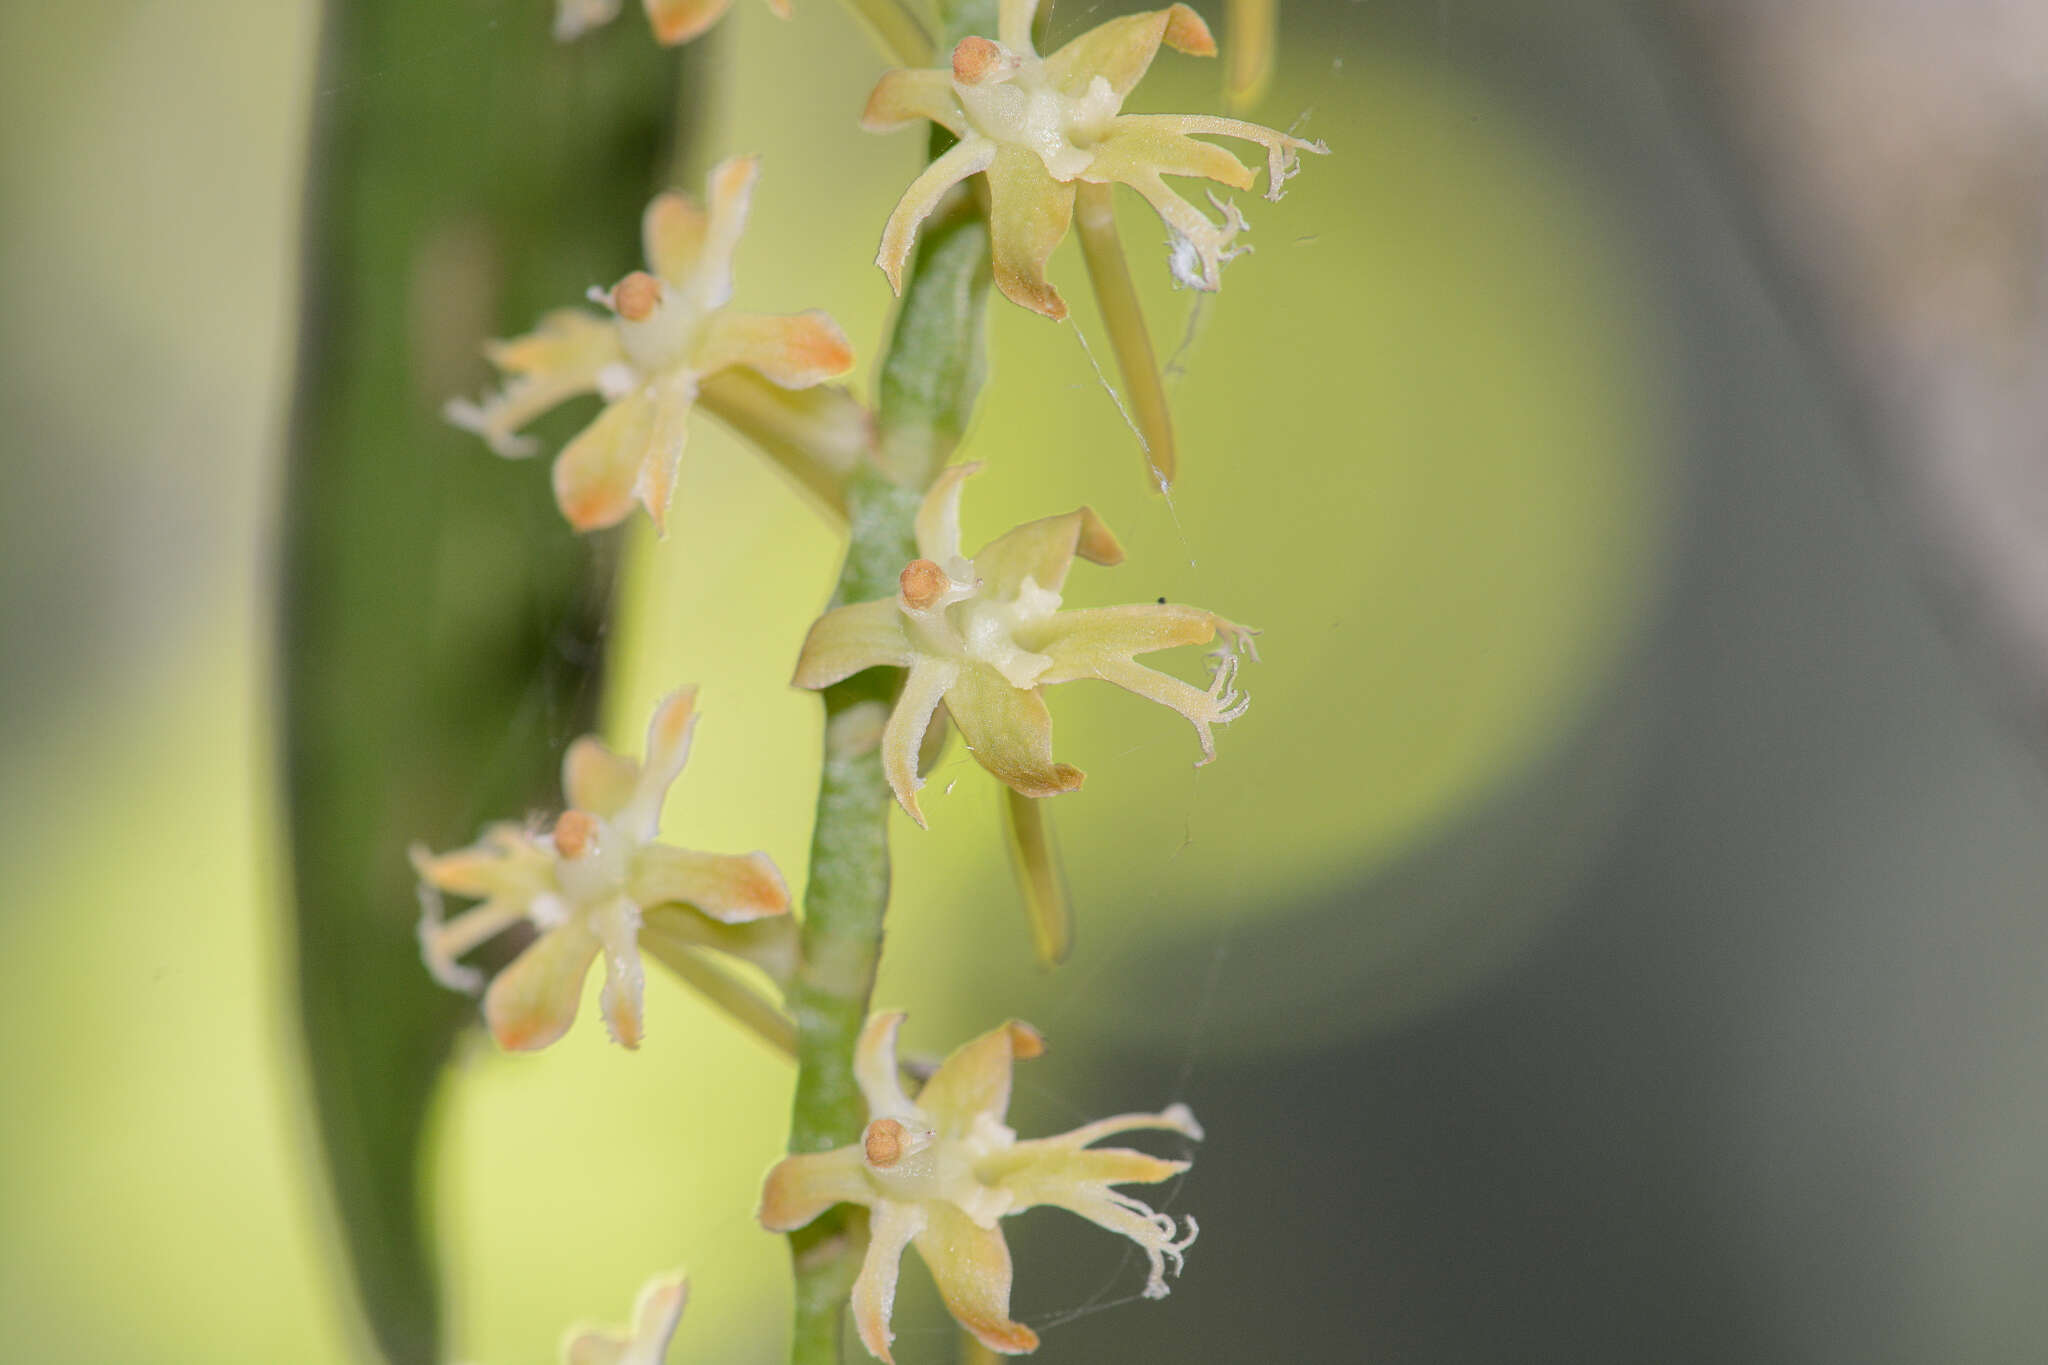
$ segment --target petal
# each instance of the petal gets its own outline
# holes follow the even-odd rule
[[[703,245],[689,289],[698,307],[705,311],[724,306],[731,298],[733,287],[733,258],[746,222],[759,167],[759,157],[738,155],[721,162],[711,173],[708,190],[709,214]]]
[[[644,254],[653,271],[667,282],[680,288],[687,287],[701,255],[708,228],[708,219],[702,207],[688,197],[676,191],[666,191],[656,196],[643,215],[642,232]]]
[[[1188,1218],[1184,1236],[1173,1216],[1156,1212],[1139,1200],[1099,1186],[1075,1186],[1051,1192],[1042,1205],[1063,1208],[1133,1241],[1146,1253],[1150,1267],[1144,1297],[1161,1298],[1169,1292],[1165,1281],[1170,1261],[1173,1272],[1179,1273],[1184,1252],[1197,1236],[1199,1228],[1192,1217]]]
[[[1129,662],[1133,655],[1185,645],[1208,643],[1214,639],[1220,618],[1211,612],[1179,604],[1136,604],[1058,612],[1019,643],[1053,660],[1038,682],[1043,686],[1084,678],[1105,676],[1104,669],[1117,662]]]
[[[996,284],[1011,301],[1056,320],[1066,317],[1066,304],[1046,279],[1046,262],[1071,225],[1075,186],[1053,179],[1036,153],[1026,148],[1004,146],[987,169],[991,197],[990,218],[992,265]]]
[[[461,965],[457,960],[484,942],[527,918],[523,908],[488,903],[471,909],[450,920],[441,919],[439,897],[426,888],[421,892],[422,915],[416,931],[423,963],[437,982],[450,989],[472,994],[482,986],[482,974],[474,968]]]
[[[417,843],[408,852],[418,878],[438,891],[467,898],[499,900],[524,906],[546,885],[552,860],[521,825],[499,821],[487,827],[481,839],[469,846],[436,856]]]
[[[621,897],[590,915],[591,923],[604,949],[604,983],[600,999],[601,1011],[612,1040],[629,1049],[637,1049],[644,1035],[644,968],[636,940],[641,918],[637,906]]]
[[[1083,1185],[1105,1186],[1130,1183],[1158,1183],[1186,1171],[1191,1162],[1163,1159],[1130,1149],[1074,1149],[1057,1140],[1046,1140],[1046,1144],[1022,1143],[1003,1155],[1002,1169],[981,1168],[982,1177],[1014,1195],[1013,1211],[1055,1201]]]
[[[914,521],[914,537],[920,556],[948,569],[961,553],[959,506],[965,480],[983,468],[979,462],[967,462],[946,467],[934,480],[921,503]]]
[[[998,40],[1005,46],[1018,53],[1035,53],[1031,38],[1031,31],[1038,7],[1038,0],[999,0],[998,13]]]
[[[655,405],[644,393],[633,393],[611,404],[563,450],[553,466],[553,485],[558,504],[573,529],[587,531],[616,525],[632,511],[643,468],[649,459],[656,417]]]
[[[773,861],[762,851],[741,855],[717,855],[651,843],[638,851],[627,891],[633,900],[644,908],[673,902],[688,905],[723,923],[738,923],[786,913],[789,908],[788,886]]]
[[[945,1060],[920,1092],[916,1103],[944,1137],[963,1137],[983,1114],[1001,1123],[1009,1101],[1014,1060],[1034,1058],[1044,1052],[1043,1038],[1029,1025],[1012,1019],[959,1047]]]
[[[883,666],[909,667],[915,655],[903,625],[902,613],[894,597],[835,608],[814,622],[804,642],[792,681],[794,686],[814,690],[829,686],[867,668]]]
[[[969,135],[931,163],[911,183],[886,222],[875,262],[883,269],[895,293],[900,295],[909,256],[919,224],[934,211],[942,197],[956,184],[974,174],[986,170],[996,158],[996,144],[983,137]]]
[[[872,1355],[889,1365],[894,1363],[888,1346],[893,1338],[890,1322],[903,1250],[925,1224],[924,1206],[887,1202],[877,1205],[870,1220],[868,1249],[852,1290],[851,1305],[860,1339]]]
[[[696,371],[703,376],[737,365],[748,366],[784,389],[806,389],[849,372],[854,356],[843,331],[829,315],[816,309],[790,316],[765,316],[721,310],[709,318],[696,355]]]
[[[654,1279],[643,1288],[636,1301],[631,1335],[587,1329],[574,1332],[564,1343],[563,1356],[566,1365],[662,1365],[688,1296],[687,1279],[679,1273]]]
[[[657,41],[665,45],[679,45],[701,34],[720,18],[729,6],[731,0],[644,0],[644,8]]]
[[[478,403],[457,399],[445,406],[444,414],[451,423],[485,438],[498,454],[513,457],[534,453],[534,442],[515,434],[531,420],[569,398],[597,390],[599,373],[625,359],[616,328],[610,320],[581,310],[565,309],[546,314],[532,333],[489,343],[484,350],[495,366],[510,377],[501,388]]]
[[[597,936],[574,918],[539,936],[520,956],[498,974],[484,997],[484,1015],[499,1046],[517,1051],[542,1049],[560,1038],[572,1024],[587,973],[601,946]]]
[[[925,782],[918,772],[919,751],[935,710],[964,670],[949,660],[918,656],[911,665],[882,736],[883,767],[893,791],[906,813],[921,827],[927,825],[915,795]]]
[[[767,1173],[757,1219],[770,1232],[789,1232],[807,1225],[827,1210],[840,1203],[871,1204],[876,1197],[865,1173],[861,1147],[857,1144],[822,1153],[797,1155],[784,1158]]]
[[[1016,688],[992,665],[971,661],[958,665],[957,676],[944,693],[948,711],[976,761],[1010,787],[1027,796],[1046,797],[1080,788],[1084,775],[1078,768],[1053,761],[1051,747],[1051,717],[1037,688]]]
[[[635,490],[635,495],[650,517],[658,534],[665,534],[665,519],[679,462],[688,438],[688,418],[695,401],[694,376],[686,378],[679,377],[662,385],[655,404],[655,418],[647,452]]]
[[[898,1010],[871,1014],[856,1042],[853,1059],[854,1074],[869,1111],[869,1118],[914,1116],[918,1109],[906,1096],[901,1086],[897,1044],[898,1034],[905,1015]]]
[[[886,73],[871,92],[861,117],[861,127],[866,131],[880,133],[898,130],[920,120],[935,122],[958,135],[966,133],[966,120],[948,71],[941,69],[899,69]]]
[[[631,799],[619,811],[616,819],[642,839],[652,839],[658,830],[661,809],[668,790],[687,763],[697,715],[694,707],[698,689],[693,685],[676,689],[658,704],[649,723],[645,744],[645,760]]]
[[[1013,1275],[1011,1258],[1001,1230],[978,1226],[951,1204],[934,1201],[927,1206],[927,1225],[915,1235],[915,1244],[953,1317],[989,1349],[1006,1355],[1034,1351],[1039,1343],[1036,1333],[1009,1318],[1009,1304]]]
[[[621,0],[558,0],[556,16],[553,27],[553,36],[559,42],[573,41],[584,32],[607,23],[617,16]]]
[[[1125,118],[1114,120],[1108,134],[1093,147],[1093,160],[1082,178],[1096,183],[1119,182],[1134,184],[1148,176],[1170,175],[1208,179],[1235,189],[1250,189],[1256,175],[1226,148]]]
[[[1197,767],[1215,759],[1212,726],[1239,719],[1249,707],[1249,699],[1234,686],[1239,662],[1237,655],[1227,654],[1220,660],[1207,690],[1125,658],[1106,658],[1097,663],[1091,675],[1179,712],[1195,728],[1204,754]]]
[[[1201,17],[1184,4],[1176,4],[1166,9],[1142,12],[1110,20],[1074,38],[1045,60],[1045,74],[1049,82],[1071,96],[1085,96],[1097,75],[1107,80],[1120,103],[1143,77],[1162,42],[1179,52],[1203,57],[1216,55],[1216,42]]]
[[[1027,576],[1043,589],[1060,592],[1075,554],[1099,565],[1112,566],[1121,562],[1124,553],[1112,533],[1091,508],[1083,507],[1073,512],[1026,523],[993,540],[973,558],[974,569],[986,595],[1002,601],[1013,599]]]
[[[1299,152],[1327,155],[1329,150],[1324,142],[1303,140],[1267,127],[1241,120],[1205,115],[1125,115],[1114,120],[1111,132],[1149,130],[1204,136],[1226,136],[1254,142],[1266,148],[1268,156],[1268,184],[1264,197],[1275,202],[1281,198],[1283,184],[1296,172]]]
[[[630,799],[641,770],[638,763],[613,751],[595,735],[585,735],[572,742],[564,756],[562,778],[564,796],[568,807],[606,818],[614,816]]]

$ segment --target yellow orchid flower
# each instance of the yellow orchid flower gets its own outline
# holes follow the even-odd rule
[[[964,480],[980,466],[965,464],[947,468],[933,484],[915,521],[919,557],[903,569],[896,597],[833,608],[811,626],[792,681],[801,688],[820,689],[870,667],[897,666],[909,671],[881,740],[886,774],[901,805],[921,826],[925,823],[917,798],[919,748],[942,701],[977,762],[1020,794],[1041,798],[1079,788],[1083,772],[1051,758],[1051,716],[1042,697],[1043,687],[1079,679],[1100,678],[1180,712],[1196,728],[1206,764],[1215,754],[1212,727],[1242,716],[1249,702],[1234,687],[1239,657],[1253,632],[1203,609],[1161,602],[1061,612],[1061,590],[1075,555],[1104,566],[1121,562],[1122,548],[1089,508],[1028,523],[992,541],[970,560],[960,552],[959,501]],[[1228,641],[1206,690],[1137,663],[1134,655],[1177,646],[1208,643],[1221,633]]]
[[[668,46],[680,45],[701,35],[730,9],[731,0],[643,0],[643,7],[657,41]],[[558,0],[553,32],[557,41],[572,41],[588,30],[608,23],[618,15],[622,0]],[[789,0],[768,0],[769,8],[780,18],[787,19],[792,15]]]
[[[477,844],[438,856],[417,845],[411,855],[422,884],[421,949],[427,969],[445,986],[474,993],[482,984],[481,974],[457,959],[523,921],[540,932],[491,982],[483,1000],[484,1017],[499,1045],[511,1050],[535,1050],[552,1044],[570,1028],[590,966],[602,955],[605,980],[600,1007],[613,1040],[637,1048],[643,1034],[643,946],[694,980],[687,955],[696,947],[718,945],[787,976],[788,933],[745,934],[731,927],[788,915],[789,893],[781,873],[765,854],[717,855],[684,850],[657,842],[661,805],[687,760],[695,719],[695,688],[683,688],[661,702],[648,729],[645,766],[613,752],[593,735],[575,740],[564,758],[563,789],[570,807],[546,834],[510,822],[492,825]],[[481,902],[450,920],[441,917],[440,892]]]
[[[530,334],[489,344],[486,353],[508,382],[482,401],[454,400],[444,408],[448,420],[483,437],[500,456],[519,457],[535,453],[535,442],[518,431],[534,418],[573,396],[595,391],[607,401],[602,413],[563,449],[553,467],[553,484],[559,506],[574,529],[586,531],[617,524],[639,503],[661,528],[687,433],[687,419],[706,382],[740,366],[783,390],[809,389],[851,369],[853,354],[838,324],[819,310],[784,317],[747,314],[726,307],[733,293],[732,258],[745,223],[759,160],[737,156],[722,163],[710,175],[708,212],[682,195],[668,191],[652,201],[643,218],[644,248],[653,273],[636,271],[591,297],[611,310],[609,318],[573,308],[550,312]]]
[[[574,1329],[565,1337],[561,1352],[564,1365],[663,1365],[688,1297],[688,1279],[679,1272],[651,1280],[640,1292],[635,1305],[632,1326],[623,1332],[588,1328]]]
[[[1185,1105],[1100,1120],[1054,1137],[1021,1142],[1005,1122],[1014,1060],[1042,1054],[1043,1039],[1029,1026],[1013,1020],[963,1045],[945,1060],[913,1101],[901,1088],[895,1050],[902,1012],[872,1015],[855,1048],[854,1071],[870,1115],[860,1143],[831,1151],[787,1157],[766,1178],[759,1220],[771,1231],[786,1232],[805,1226],[837,1203],[859,1204],[870,1210],[869,1244],[851,1296],[859,1336],[871,1355],[890,1363],[891,1317],[902,1252],[915,1245],[953,1316],[990,1350],[1012,1355],[1037,1349],[1037,1334],[1008,1316],[1013,1269],[999,1219],[1040,1205],[1064,1208],[1136,1243],[1150,1260],[1145,1297],[1162,1298],[1198,1228],[1190,1217],[1184,1234],[1175,1220],[1111,1186],[1162,1182],[1190,1166],[1127,1149],[1094,1149],[1091,1144],[1118,1133],[1158,1128],[1199,1140],[1203,1132]]]
[[[1239,252],[1234,238],[1247,225],[1234,207],[1217,201],[1221,222],[1211,218],[1164,182],[1163,175],[1202,177],[1239,190],[1251,188],[1256,175],[1227,151],[1196,136],[1226,136],[1257,143],[1267,149],[1267,197],[1277,201],[1302,152],[1325,153],[1328,147],[1247,122],[1203,115],[1126,115],[1119,111],[1163,44],[1187,55],[1214,56],[1216,42],[1200,17],[1183,3],[1114,19],[1075,38],[1050,56],[1038,56],[1030,34],[1038,0],[1001,0],[996,40],[971,35],[955,46],[949,68],[895,70],[884,76],[869,98],[862,126],[881,133],[929,119],[960,139],[913,181],[887,222],[876,259],[899,294],[916,229],[950,187],[979,172],[987,177],[994,278],[1007,298],[1054,319],[1064,318],[1067,306],[1045,277],[1046,262],[1073,219],[1077,184],[1131,186],[1151,203],[1171,232],[1170,269],[1180,282],[1206,291],[1219,288],[1221,265]]]

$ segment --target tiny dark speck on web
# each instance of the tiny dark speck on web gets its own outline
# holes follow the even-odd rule
[[[1160,595],[1157,600],[1158,604],[1163,605],[1167,604],[1167,599],[1164,595]]]

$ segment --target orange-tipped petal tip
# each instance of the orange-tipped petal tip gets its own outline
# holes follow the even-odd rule
[[[1006,1024],[1013,1058],[1025,1061],[1045,1054],[1046,1046],[1043,1036],[1030,1024],[1017,1020],[1011,1020]]]
[[[1217,46],[1212,33],[1200,15],[1186,5],[1177,3],[1169,7],[1167,25],[1163,37],[1165,45],[1179,52],[1200,57],[1216,56]]]

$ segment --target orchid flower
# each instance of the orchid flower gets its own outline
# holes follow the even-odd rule
[[[956,1049],[912,1100],[901,1087],[895,1048],[903,1013],[872,1015],[856,1046],[853,1067],[870,1115],[860,1142],[828,1152],[793,1155],[776,1164],[766,1179],[759,1219],[772,1232],[803,1228],[837,1203],[858,1204],[870,1210],[868,1247],[851,1295],[860,1340],[875,1358],[891,1363],[891,1318],[902,1252],[915,1245],[953,1317],[990,1350],[1011,1355],[1036,1350],[1038,1335],[1009,1316],[1013,1269],[999,1219],[1041,1205],[1063,1208],[1137,1243],[1150,1262],[1145,1297],[1164,1297],[1169,1268],[1176,1273],[1198,1227],[1189,1217],[1184,1234],[1176,1220],[1111,1187],[1161,1182],[1185,1171],[1190,1163],[1091,1144],[1118,1133],[1157,1128],[1198,1140],[1203,1132],[1185,1105],[1098,1120],[1054,1137],[1023,1141],[1005,1124],[1014,1060],[1040,1056],[1044,1042],[1030,1026],[1012,1020]]]

